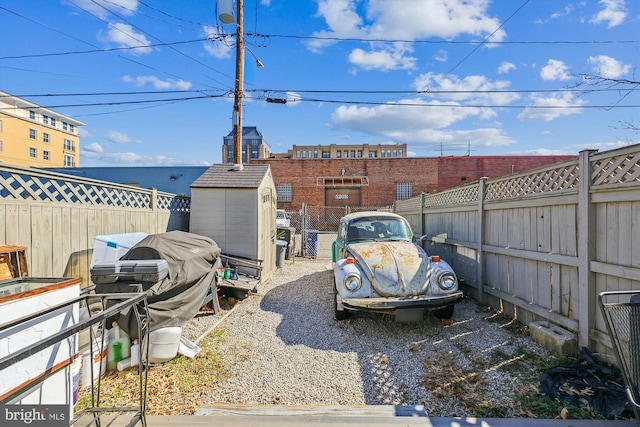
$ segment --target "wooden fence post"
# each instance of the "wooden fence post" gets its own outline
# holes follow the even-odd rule
[[[484,284],[484,258],[483,254],[484,232],[485,221],[484,208],[484,203],[487,177],[484,177],[479,180],[478,193],[478,206],[476,222],[476,278],[477,294],[476,299],[479,304],[483,304],[484,296],[483,288]]]
[[[589,348],[590,342],[590,327],[595,323],[596,309],[595,275],[591,270],[590,262],[595,258],[595,213],[591,199],[590,191],[592,182],[592,171],[590,155],[598,150],[584,150],[579,153],[578,165],[579,169],[577,220],[578,250],[578,315],[579,325],[578,338],[579,346]]]
[[[421,219],[421,229],[420,236],[422,236],[426,234],[426,217],[427,215],[425,211],[425,199],[426,195],[422,192],[420,195],[419,207]],[[422,245],[424,248],[424,243]]]

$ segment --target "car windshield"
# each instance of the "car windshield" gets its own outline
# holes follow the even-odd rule
[[[368,217],[366,218],[358,219],[351,222],[348,227],[347,234],[347,239],[351,242],[359,240],[373,240],[380,241],[385,240],[390,241],[394,240],[411,241],[412,237],[412,233],[408,224],[403,219],[390,217]]]

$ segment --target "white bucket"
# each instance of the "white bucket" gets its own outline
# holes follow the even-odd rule
[[[106,372],[107,358],[107,352],[109,336],[109,332],[105,330],[105,341],[102,353],[100,350],[102,343],[102,335],[96,335],[92,353],[90,347],[85,347],[81,354],[80,381],[80,387],[83,388],[92,385],[92,379],[96,380],[99,376],[103,377]],[[92,376],[92,368],[93,370],[93,379]]]
[[[149,340],[150,344],[149,349],[149,363],[162,363],[170,360],[176,357],[178,352],[182,330],[182,327],[164,327],[149,333]]]

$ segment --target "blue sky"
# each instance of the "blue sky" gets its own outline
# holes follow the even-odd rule
[[[407,144],[409,156],[428,157],[447,155],[575,154],[588,147],[603,151],[640,142],[640,0],[287,0],[244,0],[246,56],[243,125],[259,127],[274,153],[285,152],[295,144]],[[231,131],[235,77],[234,24],[223,24],[217,16],[217,0],[4,0],[0,6],[0,89],[70,116],[85,123],[81,130],[81,166],[124,166],[205,165],[221,162],[222,138]],[[286,104],[268,103],[267,98],[288,99]],[[256,56],[265,66],[259,69],[255,63]]]

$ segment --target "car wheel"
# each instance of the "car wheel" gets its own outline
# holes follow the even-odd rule
[[[454,305],[450,305],[439,309],[435,311],[435,315],[440,319],[450,319],[453,317],[454,309]]]
[[[345,320],[348,318],[348,314],[347,310],[344,309],[340,310],[338,308],[338,293],[336,288],[335,279],[334,277],[333,282],[333,295],[334,313],[335,319],[339,321]]]

